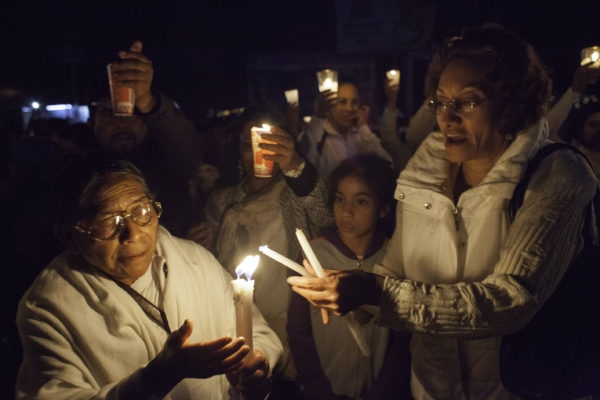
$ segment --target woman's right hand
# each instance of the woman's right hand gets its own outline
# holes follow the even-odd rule
[[[234,340],[230,337],[223,337],[207,342],[189,343],[187,340],[191,334],[193,327],[191,321],[186,320],[180,328],[170,334],[162,350],[143,370],[143,376],[155,395],[163,397],[180,381],[185,378],[205,378],[229,372],[239,368],[244,358],[250,350],[242,337]]]

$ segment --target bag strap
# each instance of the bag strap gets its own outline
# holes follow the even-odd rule
[[[529,160],[526,166],[525,173],[515,188],[510,202],[509,211],[510,221],[512,222],[514,219],[518,210],[522,205],[527,187],[531,178],[543,160],[549,155],[558,150],[565,149],[573,151],[583,157],[590,167],[591,169],[591,163],[583,152],[574,146],[569,144],[557,142],[541,147],[531,160]],[[596,213],[599,210],[600,202],[598,190],[597,190],[593,201]]]

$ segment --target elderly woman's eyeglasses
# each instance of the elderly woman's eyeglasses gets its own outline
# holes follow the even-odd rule
[[[474,100],[472,99],[464,99],[457,98],[446,101],[441,101],[437,99],[429,99],[427,102],[427,107],[439,114],[446,111],[450,105],[458,113],[465,114],[470,112],[487,100],[487,98]]]
[[[118,237],[125,224],[126,219],[130,219],[139,226],[147,226],[157,221],[162,213],[162,207],[159,202],[149,201],[133,208],[130,213],[117,213],[111,216],[91,225],[88,230],[76,225],[72,226],[78,231],[86,234],[95,241],[105,241],[112,240]]]

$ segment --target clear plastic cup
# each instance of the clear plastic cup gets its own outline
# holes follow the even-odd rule
[[[322,92],[330,89],[333,93],[338,91],[338,73],[336,70],[324,69],[316,73],[319,87],[319,92]]]
[[[107,69],[110,91],[113,113],[116,116],[129,116],[133,115],[135,103],[135,97],[133,88],[119,87],[114,80],[111,71],[111,64],[107,64]]]
[[[264,123],[261,127],[252,127],[251,130],[252,147],[253,151],[254,171],[255,177],[266,178],[272,177],[274,161],[263,159],[263,155],[270,155],[275,153],[262,149],[257,145],[260,143],[266,143],[275,144],[275,142],[269,141],[262,138],[262,134],[271,134],[270,126]]]

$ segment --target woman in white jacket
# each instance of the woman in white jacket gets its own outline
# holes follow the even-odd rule
[[[333,272],[326,278],[288,277],[293,289],[313,303],[337,314],[343,314],[365,304],[380,305],[378,323],[395,329],[413,331],[411,346],[412,371],[411,390],[415,399],[514,399],[500,382],[498,356],[501,336],[517,331],[526,324],[555,289],[570,263],[582,248],[582,226],[597,185],[591,170],[581,158],[567,151],[555,152],[544,160],[530,182],[523,204],[511,224],[508,210],[511,197],[528,161],[547,140],[547,124],[543,118],[552,83],[532,48],[502,27],[489,25],[465,30],[447,41],[434,56],[427,75],[426,93],[435,112],[440,130],[429,135],[399,177],[395,194],[397,201],[397,223],[386,258],[379,267],[380,275],[355,271]]]

